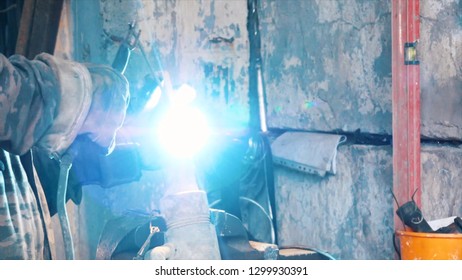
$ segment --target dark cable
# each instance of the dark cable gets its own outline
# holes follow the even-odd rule
[[[5,13],[11,10],[16,8],[17,5],[15,4],[13,4],[8,7],[2,10],[0,10],[0,13]]]

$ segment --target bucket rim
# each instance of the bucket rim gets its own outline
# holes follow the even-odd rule
[[[419,232],[405,231],[397,230],[396,233],[399,236],[406,236],[430,238],[450,239],[461,239],[462,241],[462,234],[455,234],[435,233],[425,233]]]

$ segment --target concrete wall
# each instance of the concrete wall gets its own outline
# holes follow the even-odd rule
[[[305,0],[284,1],[264,0],[261,6],[262,47],[268,104],[268,123],[270,127],[328,131],[338,130],[353,131],[360,129],[364,132],[391,134],[391,1],[346,0],[342,1]]]
[[[421,41],[419,54],[421,62],[422,135],[432,138],[462,140],[462,33],[462,1],[456,0],[439,1],[435,0],[422,0],[421,5]]]
[[[337,175],[324,178],[313,175],[308,175],[281,167],[276,168],[275,175],[277,186],[277,216],[279,231],[279,241],[281,246],[291,246],[296,245],[323,250],[340,259],[394,259],[394,250],[392,240],[394,224],[393,220],[392,175],[392,149],[388,146],[347,145],[339,147]],[[426,145],[422,149],[422,179],[423,185],[422,209],[425,219],[430,220],[462,215],[462,171],[460,170],[462,154],[462,149],[457,147],[432,146]]]
[[[391,1],[348,0],[336,1],[310,0],[295,0],[288,2],[273,0],[263,0],[261,8],[262,45],[268,103],[268,122],[270,127],[331,131],[335,130],[352,131],[359,129],[363,132],[385,134],[391,134]],[[419,46],[419,57],[421,64],[422,134],[427,137],[442,139],[462,139],[461,125],[462,121],[462,59],[462,29],[461,0],[421,0],[421,38]]]
[[[277,189],[277,218],[279,230],[279,239],[280,245],[287,246],[297,245],[329,252],[336,258],[343,259],[392,259],[394,254],[392,239],[393,229],[392,168],[390,147],[356,146],[340,146],[337,161],[337,175],[324,178],[314,175],[308,175],[281,167],[276,169],[275,174]]]
[[[462,164],[462,147],[445,147],[440,145],[438,146],[425,146],[422,153],[422,186],[423,190],[422,197],[422,209],[423,213],[428,220],[433,220],[453,216],[462,216],[462,172],[461,168]]]
[[[339,131],[352,132],[360,129],[361,132],[392,135],[391,92],[391,1],[348,0],[342,1],[262,1],[261,21],[264,68],[268,101],[268,122],[270,127],[322,131],[326,132]],[[275,175],[277,191],[277,216],[281,245],[300,245],[326,251],[341,259],[392,259],[394,255],[392,239],[393,230],[392,169],[391,147],[363,146],[342,146],[339,151],[337,165],[338,171],[336,175],[322,178],[278,168]]]

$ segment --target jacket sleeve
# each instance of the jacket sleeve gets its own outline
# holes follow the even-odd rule
[[[48,54],[41,54],[32,61],[18,55],[7,58],[0,53],[0,147],[12,153],[22,155],[34,146],[44,149],[52,157],[59,156],[67,149],[74,140],[89,110],[92,96],[92,87],[90,74],[84,66],[78,63],[58,59]]]

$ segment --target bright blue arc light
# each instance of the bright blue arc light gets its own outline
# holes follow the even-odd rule
[[[158,135],[161,146],[167,151],[169,155],[179,158],[190,158],[197,154],[207,143],[211,132],[204,114],[199,109],[185,105],[183,106],[173,106],[166,113],[159,125],[158,130]]]

